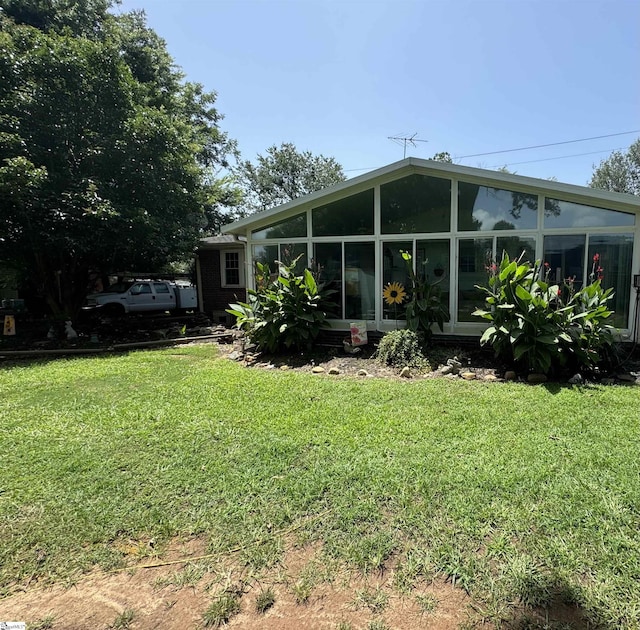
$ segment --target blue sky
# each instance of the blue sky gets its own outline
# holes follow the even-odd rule
[[[428,158],[443,150],[455,157],[640,130],[640,2],[636,0],[473,0],[321,0],[123,0],[118,11],[145,9],[149,26],[167,41],[168,50],[189,79],[218,94],[217,108],[225,117],[221,126],[237,142],[243,158],[253,160],[269,146],[289,141],[300,149],[335,157],[352,177],[403,158],[403,146],[388,136],[412,136],[426,141],[407,147],[407,155]],[[640,132],[538,149],[458,159],[459,164],[489,168],[505,165],[520,174],[586,185],[596,164],[614,149],[625,148],[639,136]]]

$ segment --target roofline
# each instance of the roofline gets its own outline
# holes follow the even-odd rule
[[[448,176],[457,176],[494,181],[499,183],[515,185],[519,188],[532,188],[557,194],[593,200],[596,204],[600,202],[626,206],[631,210],[640,211],[640,198],[634,195],[581,186],[525,176],[431,160],[410,157],[386,166],[301,197],[289,202],[252,215],[223,226],[221,231],[226,234],[242,234],[246,232],[246,228],[256,223],[261,223],[274,216],[334,195],[342,191],[358,187],[372,180],[397,172],[425,169]]]

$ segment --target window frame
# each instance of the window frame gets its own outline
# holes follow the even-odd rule
[[[245,288],[246,284],[245,278],[244,249],[240,248],[235,248],[231,249],[220,249],[220,272],[221,288]],[[227,260],[226,255],[234,253],[238,255],[238,277],[239,281],[237,284],[228,282],[227,279],[227,271],[232,269],[234,270],[237,268],[227,266]]]

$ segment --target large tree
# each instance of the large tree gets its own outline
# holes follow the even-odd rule
[[[333,158],[320,155],[314,155],[308,151],[299,152],[293,143],[284,143],[279,147],[274,145],[268,148],[265,155],[258,155],[256,163],[248,161],[240,161],[233,171],[237,181],[243,192],[243,198],[238,215],[244,216],[286,203],[302,196],[343,181],[346,179],[341,165]]]
[[[214,175],[235,146],[219,128],[220,116],[214,107],[215,93],[206,93],[200,85],[187,82],[173,64],[162,39],[146,25],[143,12],[110,15],[111,0],[0,0],[0,226],[0,263],[15,268],[34,291],[43,297],[54,314],[72,315],[84,300],[89,271],[109,272],[125,269],[155,271],[190,254],[206,226],[212,232],[219,221],[219,203],[228,190]]]
[[[629,148],[626,152],[615,151],[606,159],[601,161],[594,171],[589,185],[594,188],[598,188],[616,192],[621,192],[640,195],[640,137]]]

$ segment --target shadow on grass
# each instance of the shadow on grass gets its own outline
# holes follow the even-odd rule
[[[541,599],[536,605],[522,605],[514,608],[510,616],[504,620],[504,627],[510,630],[596,630],[612,630],[622,627],[618,624],[608,623],[591,615],[577,602],[578,596],[573,586],[562,582],[554,584],[548,591],[538,593]],[[535,596],[539,585],[531,584],[529,594]]]

